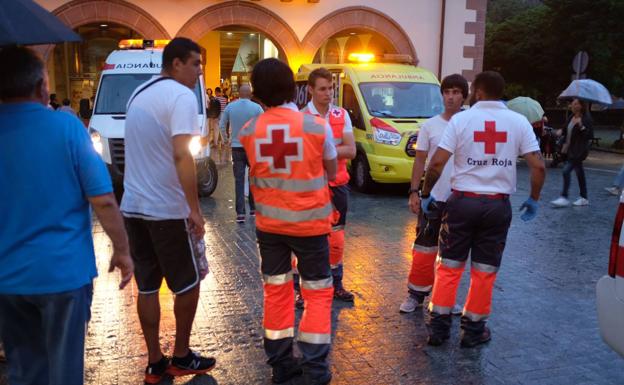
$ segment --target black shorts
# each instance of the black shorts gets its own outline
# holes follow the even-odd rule
[[[470,253],[472,262],[482,263],[496,267],[500,266],[502,256],[506,243],[506,239],[512,216],[512,211],[508,197],[497,199],[482,197],[473,197],[463,196],[454,192],[447,201],[446,208],[442,218],[442,224],[439,237],[439,254],[442,258],[460,261],[465,261]]]
[[[349,194],[350,190],[348,185],[343,185],[339,186],[330,186],[330,188],[332,199],[332,203],[335,209],[339,212],[340,216],[338,222],[332,225],[335,226],[343,226],[343,228],[346,223],[346,219],[348,210],[348,202]]]
[[[182,219],[170,220],[148,220],[140,218],[133,218],[125,217],[125,224],[129,239],[131,255],[135,265],[134,274],[140,294],[150,294],[158,292],[165,277],[168,286],[174,294],[181,294],[192,289],[199,284],[200,280],[195,258],[192,250],[190,236],[187,231],[187,221]]]
[[[442,217],[446,206],[446,202],[435,202],[436,208],[426,217],[421,209],[418,215],[418,221],[416,229],[416,238],[413,244],[425,247],[434,247],[438,245],[438,240],[441,224]]]

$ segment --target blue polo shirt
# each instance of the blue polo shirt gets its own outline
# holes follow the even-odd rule
[[[104,163],[93,148],[90,138],[84,126],[75,116],[50,110],[37,103],[0,104],[0,294],[45,294],[62,292],[79,288],[89,283],[97,274],[94,255],[88,197],[112,192],[112,185]]]

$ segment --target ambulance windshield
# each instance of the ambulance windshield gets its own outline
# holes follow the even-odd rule
[[[124,115],[126,112],[126,105],[129,98],[137,87],[146,82],[156,75],[147,73],[148,74],[111,74],[102,76],[101,83],[98,91],[94,114],[101,114]],[[199,114],[204,114],[204,109],[202,103],[202,94],[199,79],[194,90],[198,103],[198,108]]]
[[[408,82],[375,82],[371,83],[360,83],[360,90],[366,103],[370,116],[385,118],[430,118],[443,112],[443,101],[441,95],[439,86],[435,84]]]

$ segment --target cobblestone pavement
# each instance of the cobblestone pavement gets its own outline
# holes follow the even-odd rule
[[[407,210],[404,186],[389,188],[375,195],[353,193],[348,220],[345,265],[345,285],[356,294],[355,305],[333,304],[334,337],[331,364],[336,384],[624,384],[624,362],[601,341],[597,327],[594,287],[597,279],[606,273],[609,241],[617,200],[601,189],[611,183],[615,170],[624,158],[598,154],[590,158],[588,176],[590,207],[553,209],[544,203],[557,197],[562,184],[560,170],[549,169],[539,218],[526,224],[514,216],[502,265],[495,288],[491,325],[493,336],[491,343],[475,349],[459,349],[458,318],[454,321],[452,339],[442,347],[428,348],[422,310],[406,316],[398,313],[398,306],[405,297],[415,219]],[[232,166],[221,163],[219,188],[213,196],[201,201],[206,220],[206,237],[211,273],[202,284],[200,300],[192,338],[193,349],[218,357],[218,365],[209,376],[177,378],[174,384],[269,384],[270,371],[265,362],[261,333],[262,292],[253,221],[240,225],[234,222]],[[135,284],[124,291],[117,290],[117,275],[105,273],[111,244],[97,225],[94,233],[100,276],[95,282],[95,293],[87,342],[86,384],[140,384],[146,359],[146,353],[135,309],[137,290]],[[172,350],[174,324],[171,294],[163,288],[161,334],[165,353]],[[518,193],[511,198],[515,209],[528,195],[528,170],[520,165]],[[468,275],[464,275],[459,292],[459,301],[465,298]],[[570,196],[574,198],[578,188],[574,179]],[[1,379],[6,368],[0,365],[0,385],[7,382]]]

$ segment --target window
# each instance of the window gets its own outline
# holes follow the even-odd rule
[[[365,130],[366,128],[363,123],[362,116],[359,104],[353,88],[350,84],[344,84],[343,89],[343,94],[342,107],[348,111],[354,128]]]
[[[95,110],[95,114],[115,114],[124,115],[126,112],[126,106],[130,97],[137,87],[146,82],[153,77],[159,75],[151,74],[118,74],[116,75],[106,75],[102,77],[101,84],[98,92]],[[198,103],[198,108],[199,114],[204,114],[202,98],[202,94],[200,86],[200,80],[198,80],[194,90]]]
[[[443,112],[443,103],[439,86],[435,84],[408,82],[376,82],[374,83],[361,83],[360,88],[369,112],[372,116],[386,118],[429,118]]]

